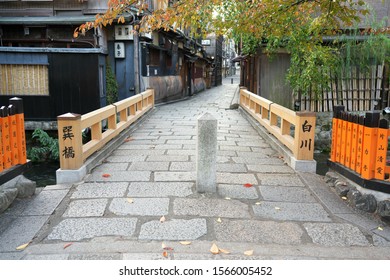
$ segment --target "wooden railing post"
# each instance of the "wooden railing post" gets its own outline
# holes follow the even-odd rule
[[[24,112],[23,101],[21,98],[15,97],[10,99],[9,98],[9,103],[14,106],[16,110],[16,114],[15,116],[16,120],[17,136],[17,144],[18,152],[19,164],[24,164],[27,162],[26,143],[25,131],[24,120]]]
[[[315,129],[316,123],[316,116],[315,112],[309,112],[303,111],[305,112],[297,112],[296,115],[297,119],[295,129],[294,155],[297,160],[313,160],[314,146]]]
[[[76,170],[80,168],[83,164],[83,158],[81,124],[81,115],[72,113],[68,113],[57,117],[58,125],[59,153],[60,151],[60,168],[63,170]]]
[[[3,168],[6,169],[10,168],[12,166],[11,149],[10,143],[9,124],[8,111],[7,107],[3,106],[0,108],[0,112],[2,119],[2,133],[1,138],[2,136],[3,150]]]
[[[15,114],[16,114],[16,107],[10,104],[8,107],[9,129],[10,144],[11,152],[11,158],[12,166],[17,165],[19,162],[18,152],[17,141],[17,131],[16,118]]]
[[[371,179],[375,177],[375,156],[377,147],[378,129],[380,116],[379,112],[366,112],[365,124],[364,133],[362,161],[361,177],[364,179]]]
[[[388,144],[388,133],[389,131],[388,126],[389,124],[387,120],[383,119],[381,119],[379,124],[378,133],[375,160],[375,170],[374,174],[375,179],[383,180],[385,179],[386,161],[387,152]]]

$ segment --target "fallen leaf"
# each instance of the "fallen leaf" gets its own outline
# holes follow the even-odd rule
[[[243,187],[249,188],[253,186],[253,184],[247,183],[243,185],[245,186]]]
[[[220,217],[217,219],[218,224],[219,223],[222,223],[222,221]]]
[[[342,198],[342,200],[347,200],[347,197],[344,196],[340,198]]]
[[[167,247],[163,242],[161,246],[163,250],[164,249]]]
[[[193,242],[189,241],[180,241],[179,243],[182,245],[189,245]]]
[[[226,200],[231,200],[231,198],[229,197],[225,197]]]
[[[379,226],[377,229],[381,231],[383,231],[383,228]]]
[[[275,207],[275,210],[280,210],[282,208],[278,207]]]
[[[168,253],[169,252],[165,251],[162,253],[163,257],[167,258],[168,257]]]
[[[259,205],[261,204],[261,202],[257,202],[254,204]]]
[[[23,244],[17,247],[16,250],[23,250],[31,243],[29,242],[24,244]]]
[[[219,254],[219,249],[215,243],[214,242],[211,248],[210,247],[210,252],[213,254]]]
[[[230,254],[230,252],[224,249],[220,248],[219,247],[219,251],[222,253],[226,254]]]
[[[244,255],[248,256],[252,256],[254,252],[253,250],[247,250],[249,251],[245,251],[244,254]]]
[[[127,202],[131,204],[135,201],[131,198],[127,198]]]
[[[164,223],[166,220],[165,216],[162,216],[160,219],[160,223]]]
[[[68,243],[63,246],[63,249],[65,249],[73,244],[72,242]]]
[[[106,173],[101,176],[105,178],[111,177],[111,175]]]

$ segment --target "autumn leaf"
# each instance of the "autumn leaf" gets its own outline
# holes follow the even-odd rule
[[[193,243],[190,241],[180,241],[179,243],[182,245],[189,245]]]
[[[162,253],[163,257],[168,258],[168,253],[169,252],[165,251]]]
[[[17,247],[16,250],[24,250],[27,246],[28,248],[28,245],[32,242],[28,242],[28,243],[23,244]]]
[[[245,251],[244,254],[244,255],[248,256],[252,256],[254,252],[253,250],[247,250],[249,251]]]
[[[249,188],[253,186],[252,184],[248,183],[247,183],[243,185],[245,186],[243,187]]]
[[[219,247],[219,251],[222,253],[226,254],[230,254],[230,252],[224,249],[220,248]]]
[[[106,173],[105,172],[102,176],[102,177],[107,178],[111,177],[111,175]]]
[[[210,252],[213,254],[219,254],[219,249],[215,243],[214,242],[211,248],[210,247]]]
[[[73,244],[72,242],[68,243],[63,246],[63,249],[65,249]]]

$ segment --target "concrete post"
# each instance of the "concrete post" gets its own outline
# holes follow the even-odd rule
[[[197,192],[204,193],[202,192],[215,193],[216,191],[216,169],[217,147],[217,119],[210,114],[206,113],[198,118],[197,127],[197,154],[196,165],[197,179],[196,184]]]

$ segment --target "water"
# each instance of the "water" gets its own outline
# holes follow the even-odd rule
[[[55,185],[56,183],[56,171],[59,167],[59,163],[55,162],[44,162],[42,163],[33,163],[32,167],[23,174],[25,177],[31,180],[36,182],[38,188],[39,187],[45,187],[48,185]]]

